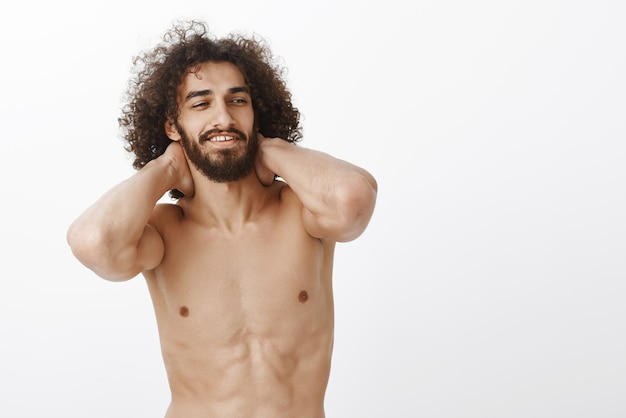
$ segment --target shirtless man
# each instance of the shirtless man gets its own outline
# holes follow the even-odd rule
[[[73,222],[68,231],[68,241],[76,258],[104,279],[122,282],[143,273],[152,298],[172,397],[166,418],[248,417],[324,418],[324,397],[329,375],[333,342],[333,299],[331,279],[335,243],[353,240],[365,230],[374,209],[377,185],[370,173],[347,162],[292,144],[300,138],[299,114],[266,46],[260,41],[232,35],[218,40],[209,36],[203,24],[174,27],[157,48],[138,57],[140,70],[129,86],[129,101],[120,120],[138,172],[110,190]],[[168,190],[177,200],[173,204],[158,202]]]

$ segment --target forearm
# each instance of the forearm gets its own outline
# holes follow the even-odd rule
[[[118,273],[122,275],[131,268],[137,253],[140,249],[140,241],[146,233],[147,224],[157,201],[173,186],[173,170],[169,169],[168,161],[157,159],[152,161],[131,177],[111,189],[74,221],[68,230],[67,238],[72,251],[81,262],[104,277],[109,276],[113,279]]]
[[[346,241],[356,238],[365,228],[372,214],[376,198],[377,186],[375,179],[365,170],[352,164],[321,152],[293,145],[280,139],[267,139],[264,144],[263,158],[268,168],[284,179],[298,196],[312,220],[315,227],[320,229],[319,233],[329,235],[329,237],[339,241]]]

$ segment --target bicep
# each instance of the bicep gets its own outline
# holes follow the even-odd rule
[[[146,225],[138,241],[134,244],[126,246],[115,251],[110,250],[98,255],[94,254],[88,258],[83,257],[81,261],[99,276],[107,280],[116,282],[129,280],[144,271],[152,269],[159,265],[164,253],[164,245],[161,237],[154,227],[150,225]]]
[[[337,242],[349,242],[359,237],[365,228],[366,223],[361,222],[356,219],[346,219],[339,214],[317,214],[304,207],[302,209],[302,219],[304,227],[308,234],[315,238],[331,240]]]
[[[299,207],[302,224],[306,232],[311,236],[318,239],[325,239],[337,242],[347,242],[355,239],[362,234],[367,225],[372,214],[376,193],[373,187],[366,185],[362,194],[346,194],[344,199],[338,199],[332,205],[324,204],[318,205],[314,208],[305,206],[293,190],[289,186],[284,187],[281,194],[283,199],[293,205]]]
[[[305,228],[311,235],[317,238],[324,238],[339,242],[347,242],[358,238],[366,228],[372,215],[376,199],[376,187],[372,186],[364,178],[360,187],[345,193],[338,193],[329,204],[321,205],[321,209],[317,210],[303,206],[302,211],[302,217]]]
[[[147,224],[139,241],[136,251],[137,273],[156,268],[162,261],[164,253],[164,245],[162,237],[156,229],[151,225]]]

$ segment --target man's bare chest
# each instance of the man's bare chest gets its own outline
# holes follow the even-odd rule
[[[308,316],[318,315],[332,304],[329,257],[320,241],[312,238],[304,233],[283,228],[263,228],[252,226],[237,233],[228,233],[214,230],[204,231],[181,229],[164,236],[165,255],[161,264],[153,273],[149,282],[158,314],[169,316],[175,315],[206,320],[218,317],[239,318],[253,324],[256,319],[264,324],[270,324],[274,321],[283,320],[286,313]]]

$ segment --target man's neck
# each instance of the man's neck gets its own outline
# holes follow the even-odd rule
[[[220,183],[210,180],[196,170],[192,172],[195,192],[193,197],[182,198],[180,204],[185,212],[185,216],[203,225],[220,227],[230,230],[236,230],[251,219],[266,204],[268,196],[267,190],[259,181],[254,171],[244,178],[237,181]]]

